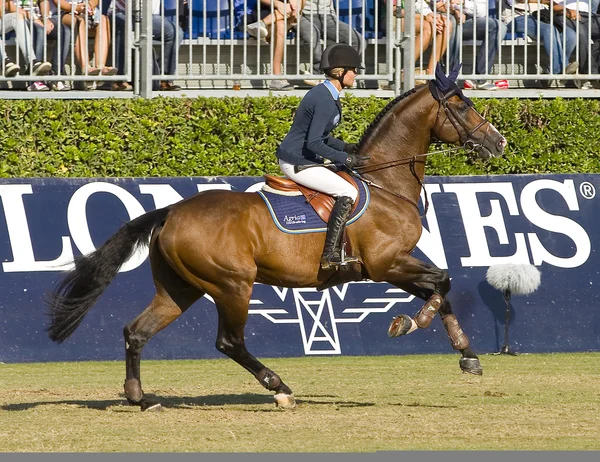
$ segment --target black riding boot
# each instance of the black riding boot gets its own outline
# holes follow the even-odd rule
[[[320,264],[323,269],[331,269],[339,266],[343,263],[352,263],[358,261],[358,258],[346,256],[342,263],[341,252],[342,240],[344,228],[352,209],[353,203],[351,197],[342,196],[336,200],[331,213],[328,225],[324,249],[321,259]]]

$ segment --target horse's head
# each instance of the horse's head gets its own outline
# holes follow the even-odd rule
[[[472,100],[465,96],[455,81],[459,68],[454,69],[449,76],[445,75],[439,63],[436,69],[436,79],[430,81],[429,89],[435,100],[439,102],[436,119],[433,129],[434,135],[441,141],[456,144],[461,144],[466,147],[475,150],[481,158],[485,159],[502,155],[507,142],[505,138],[483,117],[474,109]]]

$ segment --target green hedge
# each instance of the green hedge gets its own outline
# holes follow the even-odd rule
[[[242,175],[257,176],[267,173],[280,173],[274,154],[278,142],[284,137],[300,99],[295,97],[264,97],[260,98],[182,98],[75,100],[0,100],[0,177],[113,177]],[[600,172],[600,102],[596,100],[520,100],[475,100],[476,106],[509,141],[505,157],[484,162],[471,159],[464,154],[431,156],[427,166],[427,175]],[[389,100],[373,98],[344,97],[344,122],[335,135],[349,142],[357,141],[370,122]]]

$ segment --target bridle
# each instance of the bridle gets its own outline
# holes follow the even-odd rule
[[[434,81],[430,81],[430,90],[433,97],[439,102],[434,128],[438,125],[440,114],[443,110],[447,118],[451,123],[459,136],[462,145],[458,147],[433,151],[391,161],[371,164],[358,167],[352,170],[352,174],[369,185],[384,191],[409,203],[415,207],[419,213],[420,218],[426,217],[429,205],[428,197],[423,182],[416,173],[415,168],[416,163],[425,163],[425,158],[431,155],[443,153],[452,153],[461,150],[465,150],[470,153],[483,145],[479,143],[474,143],[472,136],[486,124],[488,125],[484,137],[486,140],[490,125],[484,117],[480,116],[482,120],[477,126],[470,130],[465,125],[461,118],[457,117],[456,112],[448,102],[451,97],[458,94],[462,99],[462,91],[456,86],[446,93],[444,93],[436,86]],[[417,181],[424,193],[424,210],[422,214],[420,213],[418,203],[403,195],[389,190],[363,177],[362,174],[368,173],[393,167],[401,166],[408,164],[412,175]],[[470,106],[472,106],[471,100],[466,100]]]

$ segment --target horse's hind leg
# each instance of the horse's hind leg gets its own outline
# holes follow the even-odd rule
[[[140,406],[142,410],[161,410],[160,402],[145,397],[141,387],[140,364],[142,350],[151,337],[166,327],[202,296],[203,292],[181,279],[167,264],[155,249],[153,257],[152,266],[157,293],[146,309],[124,328],[124,333],[126,353],[126,377],[124,386],[125,396],[129,402]]]
[[[240,286],[232,292],[229,290],[226,297],[215,298],[219,316],[218,329],[216,348],[221,352],[232,359],[254,375],[261,385],[268,390],[275,392],[274,398],[277,406],[286,409],[290,409],[296,406],[295,399],[292,391],[281,379],[276,373],[266,367],[251,354],[247,350],[244,339],[244,330],[248,315],[248,306],[252,289],[251,284],[249,289],[243,290]]]

